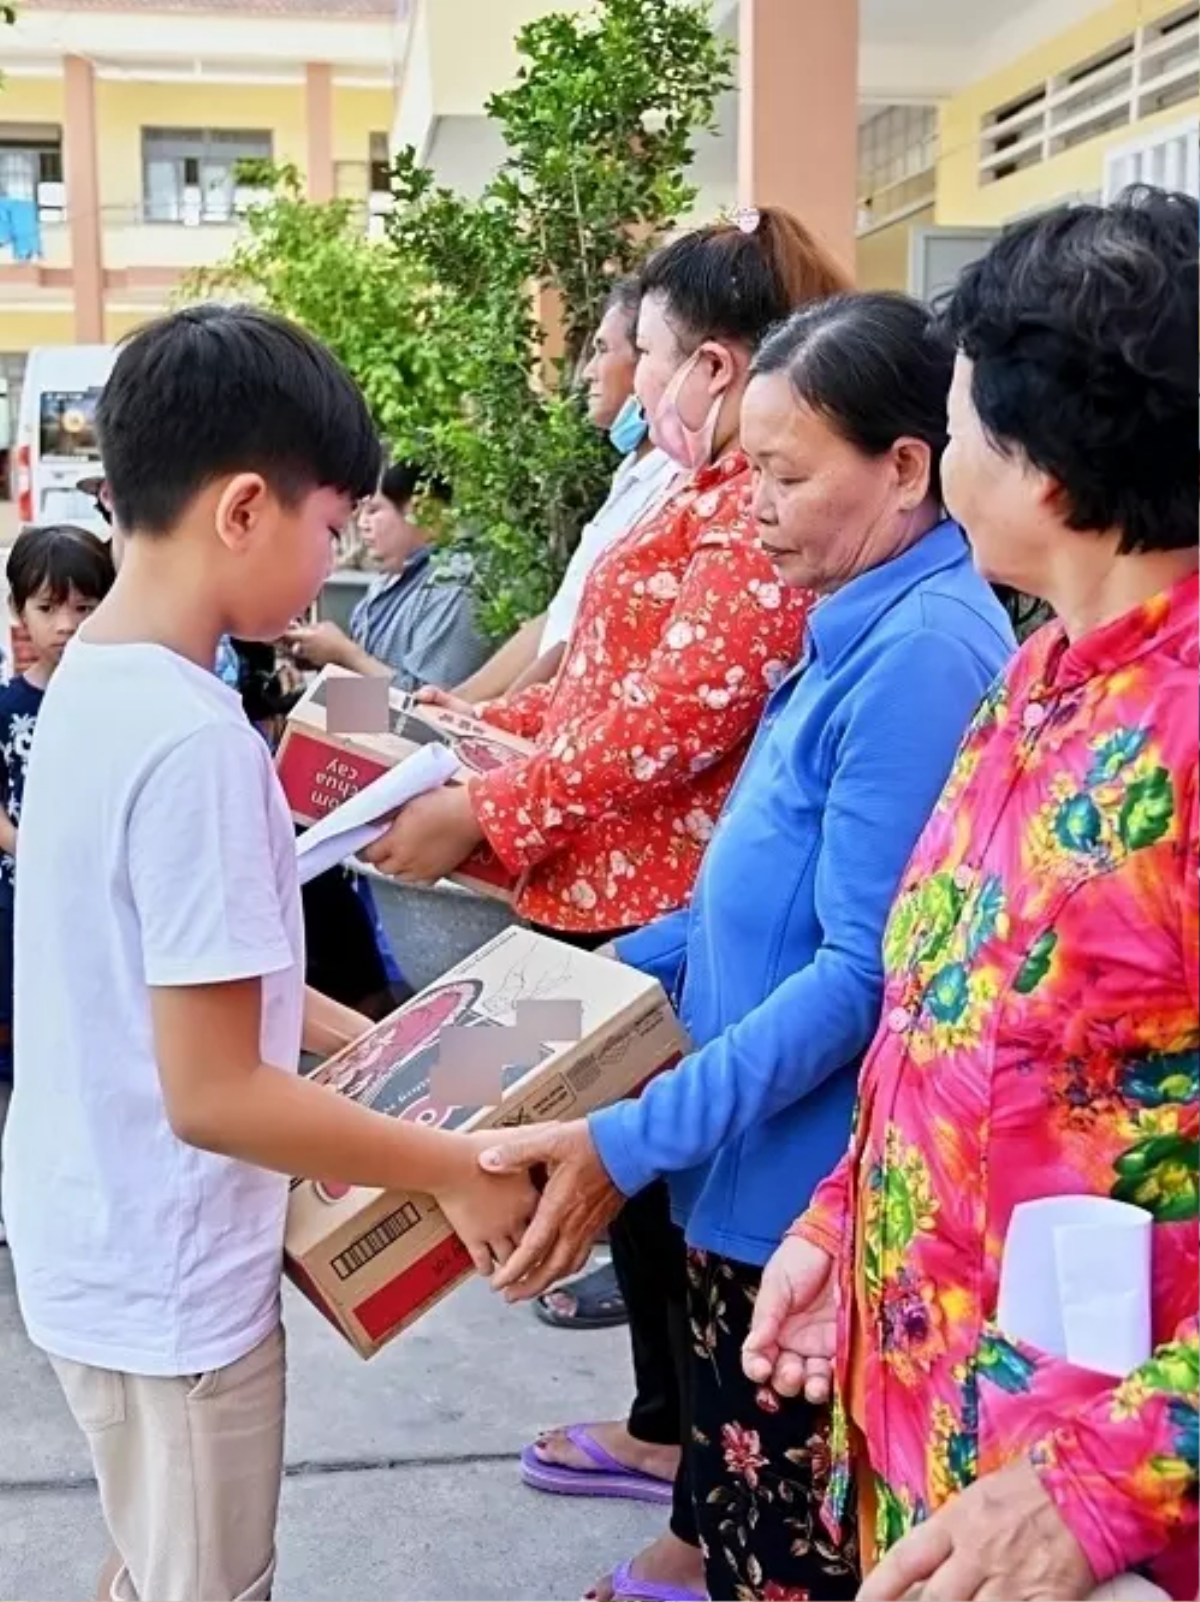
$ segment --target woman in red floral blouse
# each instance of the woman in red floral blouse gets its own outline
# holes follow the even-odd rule
[[[841,272],[794,217],[768,209],[680,238],[651,261],[644,277],[636,386],[656,443],[681,464],[677,491],[610,548],[591,573],[568,652],[556,680],[482,709],[487,720],[537,742],[538,753],[458,788],[437,792],[412,803],[367,858],[383,871],[408,881],[435,882],[485,841],[520,880],[517,908],[529,921],[565,935],[598,938],[650,922],[687,901],[708,839],[739,768],[769,692],[798,652],[808,598],[783,589],[757,543],[750,513],[750,468],[739,446],[740,409],[751,355],[765,330],[799,306],[845,287]]]
[[[436,792],[409,805],[369,858],[386,872],[427,882],[453,869],[484,840],[521,880],[519,912],[559,935],[597,945],[611,934],[650,922],[688,900],[709,837],[737,775],[770,690],[797,657],[810,596],[783,588],[754,535],[749,464],[739,444],[742,399],[754,350],[767,330],[795,309],[847,287],[841,271],[793,217],[768,209],[683,237],[654,257],[644,274],[636,387],[656,443],[680,464],[680,483],[666,501],[611,546],[591,573],[558,679],[483,710],[490,721],[537,741],[537,753],[463,787]],[[661,1183],[628,1203],[610,1230],[614,1266],[629,1314],[637,1393],[628,1419],[556,1430],[525,1450],[521,1472],[539,1490],[672,1502],[671,1528],[637,1561],[603,1582],[599,1596],[644,1595],[647,1582],[685,1597],[704,1588],[691,1488],[679,1468],[689,1341],[669,1309],[684,1302],[685,1253]]]

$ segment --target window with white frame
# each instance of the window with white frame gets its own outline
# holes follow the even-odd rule
[[[1200,47],[1200,4],[1192,0],[1145,24],[1054,76],[1031,84],[1026,91],[989,111],[981,122],[979,150],[980,183],[994,183],[1088,141],[1136,123],[1162,110],[1195,99],[1197,80],[1197,54]]]
[[[1106,155],[1103,197],[1104,203],[1110,203],[1127,187],[1134,184],[1147,184],[1170,190],[1183,191],[1200,201],[1200,118],[1194,117],[1175,125],[1158,129],[1143,138],[1119,147]]]
[[[938,134],[936,110],[931,106],[893,105],[879,109],[860,122],[858,166],[858,224],[860,233],[882,227],[928,205],[933,198]]]
[[[243,213],[260,196],[258,191],[242,183],[239,170],[243,162],[272,160],[272,133],[250,131],[143,128],[143,211],[148,222],[173,223],[196,226],[206,223],[228,223]]]
[[[52,126],[0,123],[0,199],[30,201],[36,205],[42,223],[61,222],[64,218],[63,154],[61,128]]]

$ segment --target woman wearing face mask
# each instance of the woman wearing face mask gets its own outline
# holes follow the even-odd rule
[[[367,858],[383,871],[413,882],[437,881],[485,841],[521,882],[517,911],[549,931],[595,944],[651,921],[685,902],[718,813],[737,773],[770,688],[795,659],[807,600],[783,589],[753,535],[749,465],[738,444],[741,405],[754,348],[768,328],[798,306],[842,288],[841,272],[797,221],[784,213],[769,211],[681,238],[650,261],[643,278],[636,388],[655,442],[687,475],[679,490],[604,552],[589,575],[566,656],[555,680],[487,706],[486,719],[537,742],[538,753],[464,786],[439,791],[410,804]]]
[[[742,410],[742,440],[756,471],[755,518],[780,583],[820,595],[808,621],[804,662],[777,686],[688,908],[618,942],[618,958],[662,979],[696,1050],[636,1100],[516,1144],[504,1160],[547,1163],[552,1173],[537,1219],[496,1282],[533,1295],[561,1252],[570,1254],[576,1216],[601,1216],[666,1175],[681,1237],[677,1247],[685,1289],[677,1315],[690,1328],[687,1457],[705,1563],[687,1590],[717,1597],[853,1597],[859,1582],[853,1548],[834,1549],[817,1520],[828,1460],[826,1411],[751,1385],[740,1358],[763,1268],[793,1216],[847,1142],[858,1062],[880,1010],[883,923],[906,860],[945,778],[971,713],[1015,645],[1004,610],[973,566],[963,533],[942,511],[939,470],[953,353],[931,336],[928,311],[902,296],[843,296],[796,315],[757,354]],[[663,1599],[670,1544],[660,1543],[617,1574],[616,1596]]]

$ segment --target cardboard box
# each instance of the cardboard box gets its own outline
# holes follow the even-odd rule
[[[508,929],[353,1045],[324,1064],[313,1077],[390,1116],[447,1129],[478,1130],[578,1117],[640,1091],[653,1076],[680,1059],[685,1037],[659,984],[632,969],[516,927]],[[362,1356],[370,1357],[472,1273],[469,1257],[431,1197],[422,1194],[347,1188],[299,1180],[293,1185],[286,1234],[286,1267],[292,1280]],[[528,1043],[514,1051],[522,1060],[503,1068],[503,1102],[493,1107],[437,1106],[429,1094],[441,1038],[448,1025],[491,1030],[515,1027],[518,1003],[578,1003],[579,1039]]]
[[[410,696],[394,690],[389,693],[391,729],[385,734],[330,734],[326,723],[327,685],[333,677],[355,677],[332,667],[321,674],[290,714],[277,758],[277,769],[294,818],[301,824],[310,825],[421,747],[434,742],[450,746],[460,761],[462,779],[488,772],[535,750],[532,744],[477,720],[414,702]],[[517,883],[487,846],[480,847],[450,878],[474,891],[511,901]]]

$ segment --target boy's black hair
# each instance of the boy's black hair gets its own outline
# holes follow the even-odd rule
[[[930,491],[941,502],[940,464],[947,442],[947,398],[954,366],[953,345],[936,331],[929,309],[906,295],[890,292],[863,292],[837,296],[799,312],[770,334],[753,358],[752,374],[785,373],[797,398],[825,418],[837,432],[868,457],[885,455],[899,438],[910,437],[926,442],[931,452]]]
[[[451,504],[452,492],[446,481],[415,463],[402,462],[389,465],[380,478],[378,492],[401,512],[406,511],[418,494],[426,495],[443,505]]]
[[[329,351],[304,331],[281,318],[253,308],[212,305],[183,310],[154,322],[132,335],[120,353],[97,408],[97,424],[109,492],[117,522],[127,534],[168,534],[196,495],[217,477],[245,471],[259,473],[289,506],[314,488],[333,488],[357,500],[374,490],[381,467],[381,447],[360,391]]]
[[[18,537],[11,550],[7,564],[7,574],[12,608],[19,616],[34,597],[45,591],[52,604],[61,605],[73,591],[89,601],[100,602],[115,580],[111,548],[95,535],[72,525],[47,525],[28,529]]]
[[[944,323],[973,366],[972,394],[980,420],[998,449],[1019,454],[1062,486],[1068,525],[1080,530],[1120,529],[1122,553],[1184,548],[1195,544],[1198,457],[1197,282],[1200,211],[1194,198],[1146,187],[1129,190],[1111,207],[1063,206],[1006,228],[988,254],[965,270],[944,308]]]

